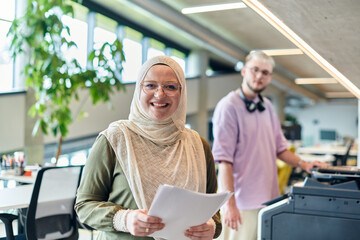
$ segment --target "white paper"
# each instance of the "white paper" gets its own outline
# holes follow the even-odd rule
[[[161,185],[158,189],[151,206],[148,214],[152,216],[160,217],[165,225],[164,229],[156,232],[149,236],[175,240],[185,240],[189,239],[184,234],[188,227],[200,225],[207,222],[233,194],[229,192],[225,192],[216,194],[206,194],[190,191],[170,185]]]

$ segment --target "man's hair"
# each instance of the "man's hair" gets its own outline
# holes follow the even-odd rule
[[[247,56],[245,60],[245,64],[251,60],[253,59],[257,59],[262,60],[266,62],[271,63],[273,67],[275,67],[275,63],[274,59],[270,56],[266,55],[264,52],[260,51],[251,51]]]

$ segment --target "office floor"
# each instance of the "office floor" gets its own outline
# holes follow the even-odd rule
[[[91,232],[87,230],[81,229],[79,229],[79,240],[92,240],[91,236]],[[5,228],[3,223],[1,221],[0,223],[0,238],[5,237]],[[16,235],[17,227],[17,223],[15,220],[13,224],[13,228],[15,232]],[[93,231],[93,240],[95,240],[97,236],[97,232],[95,231]]]

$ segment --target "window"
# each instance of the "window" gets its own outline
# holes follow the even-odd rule
[[[123,49],[125,56],[125,60],[126,60],[123,64],[122,81],[125,83],[135,82],[137,77],[137,75],[141,67],[142,63],[142,47],[141,40],[143,36],[142,34],[130,28],[126,27],[125,28],[125,37],[123,40]]]
[[[96,14],[96,26],[94,29],[94,49],[96,50],[100,50],[104,43],[113,43],[116,39],[117,37],[115,31],[116,33],[117,22],[105,16],[100,14]],[[107,59],[111,60],[112,58],[109,47],[104,49],[104,54]],[[108,62],[111,67],[115,69],[115,63],[111,62]],[[103,76],[107,74],[107,72],[100,72],[99,70],[100,75],[104,75]]]
[[[182,68],[185,73],[187,72],[185,70],[186,64],[185,58],[186,60],[186,55],[183,53],[175,49],[171,49],[171,56]]]
[[[160,56],[165,55],[164,50],[165,52],[165,44],[162,43],[154,39],[150,39],[150,46],[148,50],[147,57],[147,59],[149,59],[156,56]]]
[[[13,67],[14,67],[12,59],[9,55],[8,50],[10,44],[9,41],[6,37],[12,22],[15,17],[15,1],[1,1],[0,16],[0,70],[2,77],[0,84],[0,92],[7,92],[13,90]]]
[[[100,48],[105,42],[112,43],[116,40],[117,37],[115,33],[116,31],[117,24],[115,21],[100,14],[96,14],[96,26],[94,30],[94,49],[100,49]],[[111,59],[111,57],[110,53],[105,52],[105,56],[110,59]]]
[[[63,33],[66,35],[68,41],[74,41],[77,47],[72,47],[65,52],[64,55],[65,59],[69,62],[75,59],[78,61],[82,68],[86,68],[87,58],[87,45],[88,31],[87,33],[88,26],[86,22],[86,16],[88,9],[78,4],[73,4],[75,15],[75,19],[65,15],[61,17],[64,24],[70,28],[70,37],[67,33]]]

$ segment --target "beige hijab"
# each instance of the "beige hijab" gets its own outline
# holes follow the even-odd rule
[[[101,133],[107,138],[115,152],[117,158],[126,176],[127,180],[139,209],[149,209],[155,194],[159,185],[164,184],[175,185],[189,190],[206,193],[206,161],[202,142],[200,136],[195,131],[185,128],[186,112],[186,83],[183,71],[179,64],[170,57],[160,56],[151,59],[144,63],[141,69],[137,80],[134,94],[130,110],[129,120],[121,120],[110,124],[109,128]],[[160,121],[151,118],[143,108],[140,101],[141,84],[149,69],[155,64],[164,64],[170,67],[175,73],[181,86],[181,93],[179,105],[176,111],[167,119]]]

